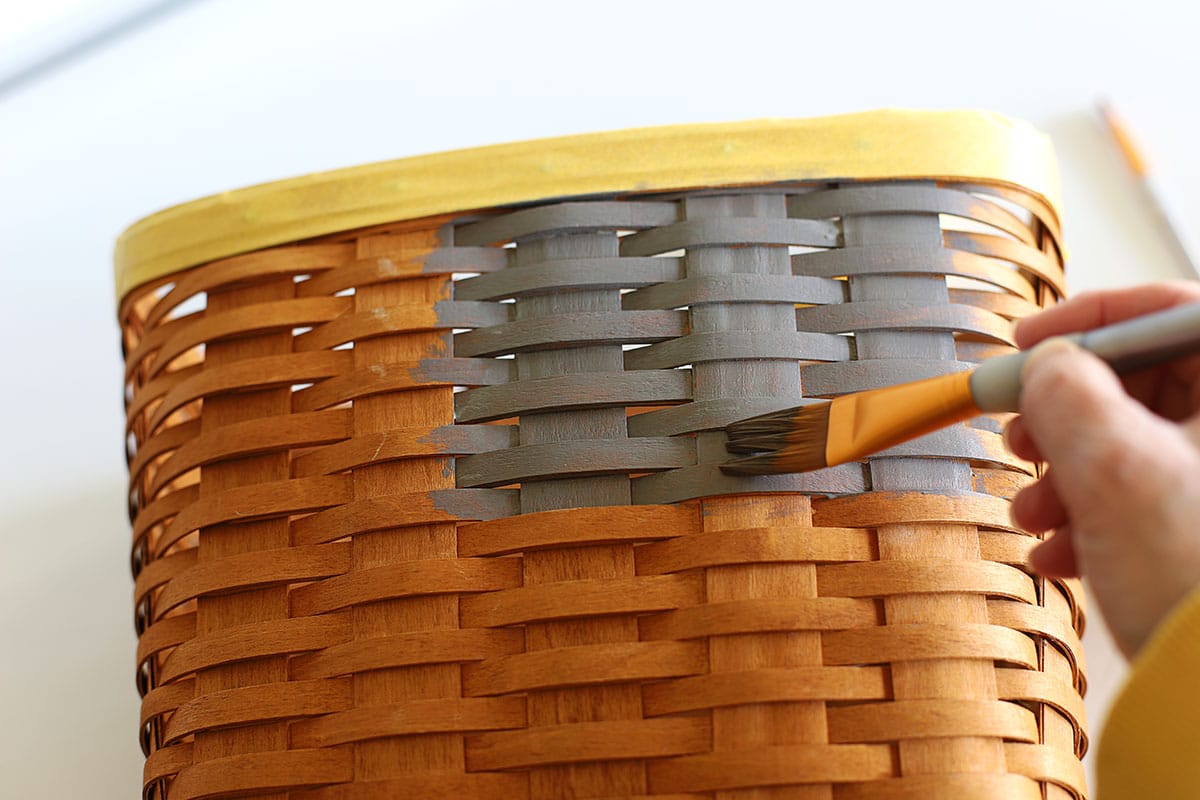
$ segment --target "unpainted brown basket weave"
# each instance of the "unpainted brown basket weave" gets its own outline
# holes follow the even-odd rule
[[[1052,213],[1029,193],[964,181],[782,184],[560,202],[395,223],[213,261],[135,288],[120,307],[128,365],[131,498],[146,796],[174,800],[238,796],[324,800],[379,798],[1005,798],[1083,798],[1082,601],[1077,582],[1037,579],[1023,567],[1035,539],[1010,527],[1007,499],[1036,472],[1001,446],[999,418],[979,418],[859,463],[803,475],[743,478],[720,473],[726,423],[823,397],[944,373],[1012,349],[1011,322],[1062,294],[1062,271]]]

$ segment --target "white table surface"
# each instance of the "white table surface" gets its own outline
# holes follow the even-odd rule
[[[136,798],[140,782],[127,522],[123,501],[121,366],[109,257],[120,229],[160,207],[230,188],[316,170],[478,144],[641,125],[827,114],[881,107],[990,109],[1030,121],[1055,137],[1063,174],[1072,291],[1182,276],[1092,110],[1101,95],[1114,99],[1158,169],[1169,199],[1185,223],[1199,219],[1200,160],[1193,155],[1200,109],[1191,99],[1200,53],[1193,40],[1200,13],[1172,2],[825,2],[547,2],[203,0],[0,98],[0,329],[5,371],[0,396],[5,424],[0,496],[0,798]],[[1096,734],[1123,670],[1094,615],[1086,641],[1091,679],[1088,711]]]

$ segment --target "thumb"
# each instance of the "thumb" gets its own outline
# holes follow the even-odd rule
[[[1104,506],[1130,499],[1128,492],[1140,486],[1153,485],[1157,464],[1154,454],[1162,448],[1171,449],[1176,435],[1169,426],[1128,395],[1119,379],[1104,361],[1064,339],[1050,339],[1034,349],[1022,373],[1021,409],[1028,432],[1052,470],[1059,495],[1071,518],[1103,513]]]

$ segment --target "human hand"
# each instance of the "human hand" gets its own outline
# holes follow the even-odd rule
[[[1200,583],[1200,399],[1200,356],[1191,356],[1120,379],[1100,359],[1059,338],[1035,348],[1022,374],[1021,414],[1005,430],[1009,446],[1019,457],[1048,463],[1049,469],[1040,480],[1021,491],[1012,502],[1014,523],[1031,532],[1057,531],[1033,550],[1030,566],[1045,577],[1086,575],[1092,595],[1120,650],[1131,659],[1172,607]],[[1168,283],[1086,294],[1022,321],[1016,329],[1016,341],[1023,350],[1057,335],[1099,327],[1180,304],[1200,301],[1200,283]]]

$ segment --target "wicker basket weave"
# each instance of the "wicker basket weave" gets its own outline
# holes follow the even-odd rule
[[[1037,579],[1023,568],[1034,539],[1010,527],[1007,500],[1037,472],[1002,448],[998,418],[980,418],[858,463],[800,476],[726,477],[723,426],[739,418],[828,396],[951,371],[1012,348],[1011,321],[1062,295],[1062,268],[1052,193],[1014,186],[1009,175],[958,174],[952,159],[944,172],[862,175],[837,165],[722,182],[704,176],[644,190],[634,171],[619,174],[627,189],[525,198],[504,208],[473,205],[343,227],[333,208],[315,234],[228,251],[138,272],[121,256],[138,657],[147,798],[267,797],[324,800],[379,798],[1083,798],[1082,603],[1078,583]],[[177,210],[169,226],[202,225]]]

